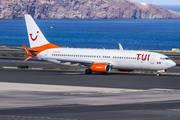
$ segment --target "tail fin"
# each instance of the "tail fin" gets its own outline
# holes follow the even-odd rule
[[[28,35],[30,46],[30,48],[42,46],[49,43],[46,39],[41,31],[31,16],[32,15],[26,14],[25,13],[25,18],[26,24]]]

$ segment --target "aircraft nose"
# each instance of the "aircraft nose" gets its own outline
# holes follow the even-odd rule
[[[171,60],[169,63],[170,67],[172,67],[176,66],[176,63],[175,62]]]

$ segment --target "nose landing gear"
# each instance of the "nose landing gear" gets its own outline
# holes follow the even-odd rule
[[[157,77],[161,76],[161,74],[159,73],[157,73]]]
[[[161,76],[161,72],[162,73],[166,72],[166,70],[158,70],[157,73],[157,77]]]

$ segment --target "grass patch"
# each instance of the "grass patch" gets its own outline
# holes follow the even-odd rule
[[[0,56],[9,57],[27,57],[26,53],[0,53]]]
[[[0,49],[23,49],[23,47],[19,47],[7,46],[0,46]]]
[[[14,57],[23,57],[27,55],[25,54],[23,54],[15,53],[11,55]]]
[[[180,62],[180,57],[171,57],[169,58],[175,62]]]

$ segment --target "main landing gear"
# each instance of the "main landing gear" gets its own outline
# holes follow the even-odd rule
[[[159,73],[157,73],[157,77],[161,76],[161,74]]]
[[[90,69],[86,69],[85,72],[85,74],[92,74],[92,70]]]

